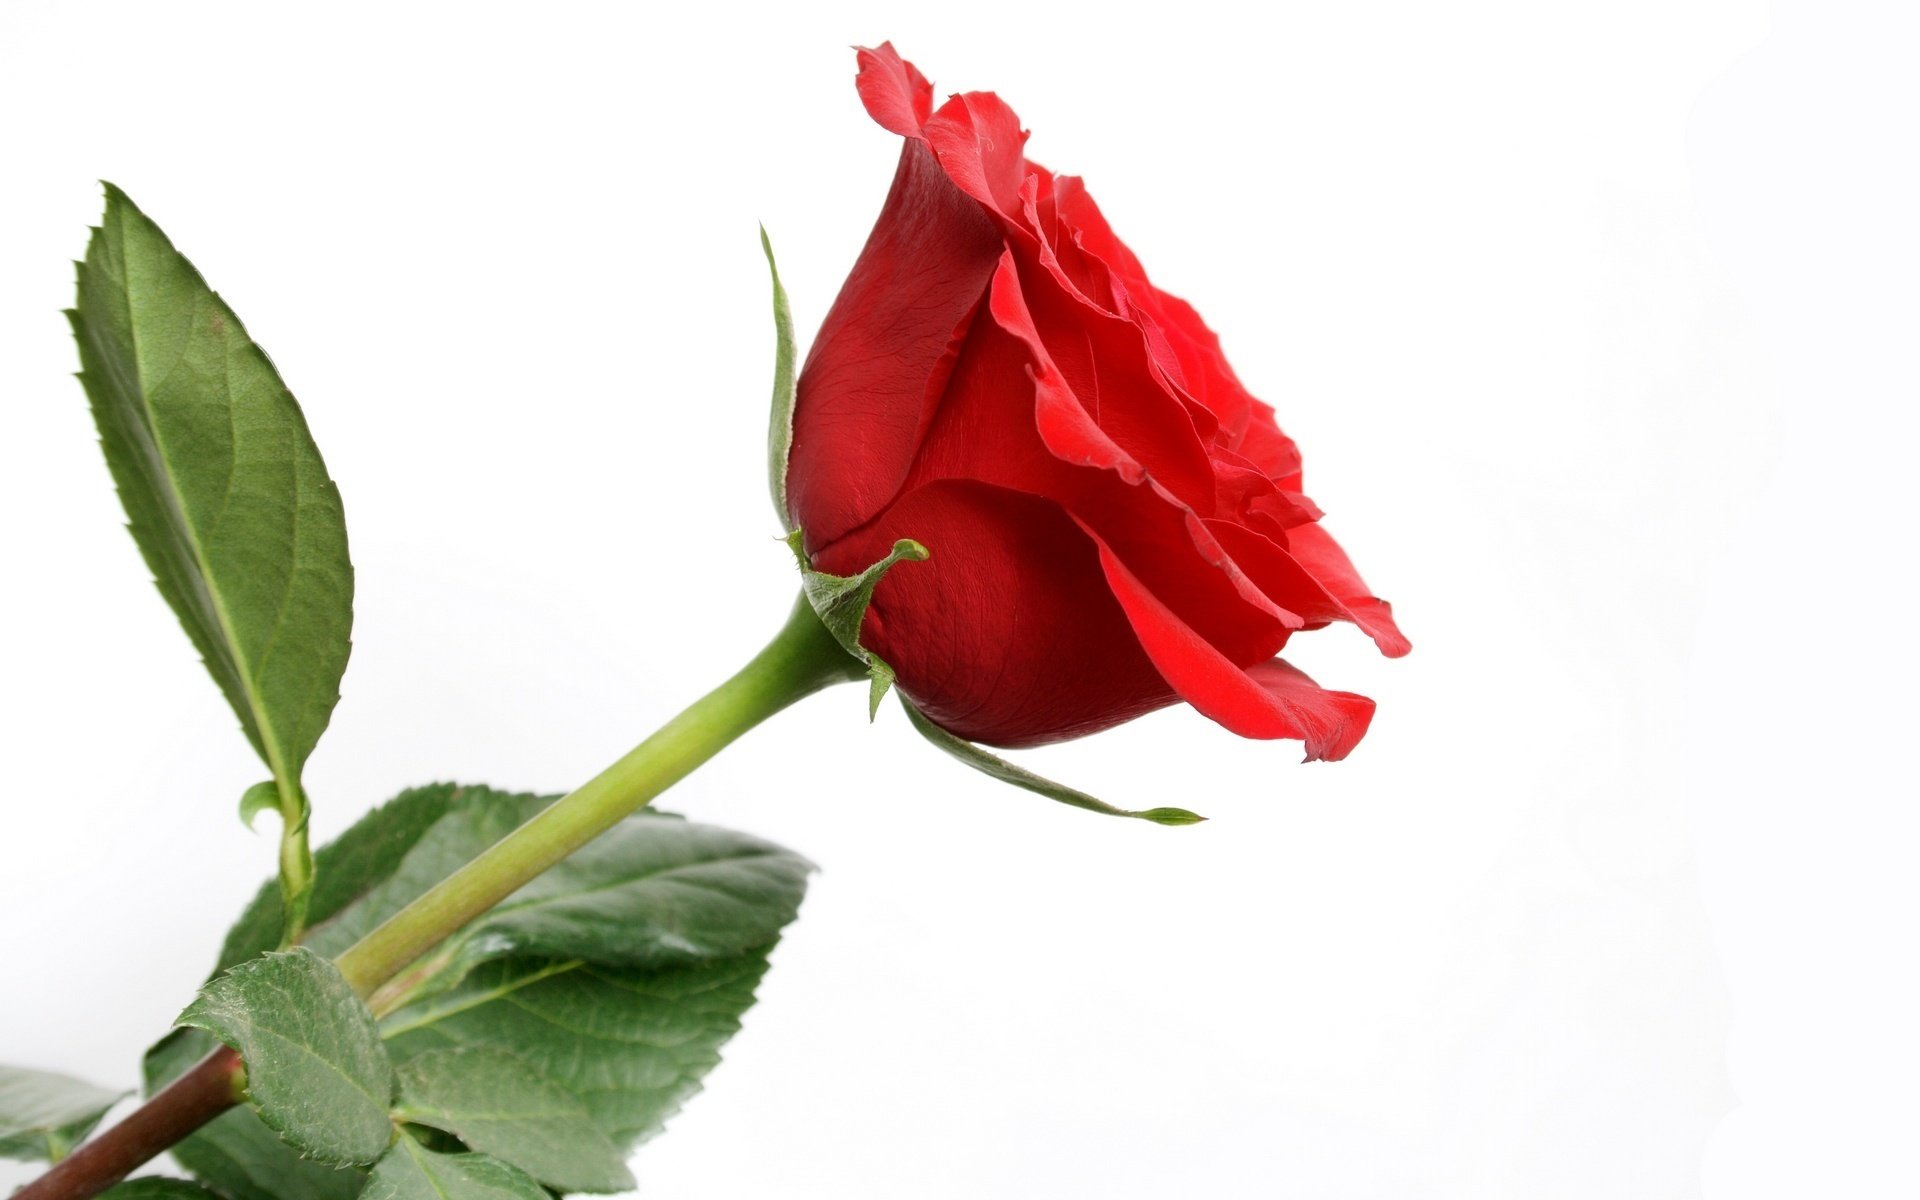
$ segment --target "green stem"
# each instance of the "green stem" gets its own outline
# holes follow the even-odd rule
[[[279,875],[284,919],[280,949],[288,949],[304,936],[314,878],[314,866],[308,839],[310,806],[296,784],[290,797],[283,789],[281,809],[281,837],[279,847]]]
[[[369,995],[449,935],[642,806],[760,722],[802,698],[832,684],[863,678],[865,668],[837,643],[802,596],[780,633],[746,666],[583,786],[550,806],[376,928],[336,959],[336,966],[361,996]]]

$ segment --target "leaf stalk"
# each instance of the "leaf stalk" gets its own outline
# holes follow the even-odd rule
[[[306,930],[310,899],[314,883],[314,861],[310,850],[308,829],[311,807],[297,782],[290,787],[282,786],[281,829],[279,848],[279,878],[284,918],[280,949],[288,949],[300,941]]]

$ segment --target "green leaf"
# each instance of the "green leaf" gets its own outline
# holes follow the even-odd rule
[[[410,843],[384,876],[365,885],[353,899],[323,920],[316,920],[305,943],[323,955],[334,957],[551,803],[554,797],[523,793],[503,793],[482,787],[455,786],[440,815]]]
[[[827,629],[848,653],[867,666],[870,678],[869,713],[871,721],[896,675],[890,666],[860,645],[860,632],[875,589],[888,570],[901,561],[925,562],[931,555],[927,548],[913,539],[898,539],[887,556],[852,578],[816,571],[804,550],[804,531],[795,528],[786,539],[797,559],[802,573],[804,595]]]
[[[573,957],[610,965],[669,965],[737,954],[770,944],[797,912],[812,865],[796,854],[759,839],[644,809],[606,832],[443,942],[423,965],[403,978],[408,999],[457,983],[466,972],[491,959],[516,956]],[[306,944],[323,955],[336,955],[550,803],[551,798],[468,786],[389,874],[353,903],[314,925]],[[392,1004],[393,991],[380,998],[383,1011]]]
[[[941,750],[971,767],[995,779],[1072,806],[1107,815],[1142,819],[1158,824],[1172,826],[1190,825],[1205,821],[1204,817],[1181,808],[1163,807],[1137,811],[1117,808],[1081,791],[1056,783],[992,754],[936,725],[903,697],[901,703],[915,729]]]
[[[768,965],[769,946],[746,954],[678,967],[620,968],[570,960],[515,958],[488,963],[470,973],[459,986],[391,1014],[382,1022],[390,1050],[400,1060],[448,1046],[505,1046],[581,1098],[599,1127],[618,1145],[628,1148],[654,1135],[701,1087],[702,1078],[720,1062],[722,1046],[736,1033]]]
[[[390,1052],[403,1061],[428,1050],[477,1045],[506,1048],[582,1099],[603,1133],[623,1148],[653,1133],[698,1089],[749,1006],[781,929],[795,917],[811,867],[802,857],[758,839],[647,810],[626,820],[456,935],[382,1001]],[[390,876],[356,904],[314,930],[315,945],[352,940],[544,806],[545,798],[469,788]]]
[[[301,809],[299,772],[331,717],[349,650],[353,582],[341,502],[295,400],[239,320],[157,227],[119,189],[107,184],[105,213],[78,268],[78,305],[69,315],[79,346],[82,380],[134,538],[164,595],[279,785],[282,811],[292,820]]]
[[[516,1055],[494,1047],[477,1047],[427,1052],[411,1058],[398,1071],[400,1104],[395,1112],[404,1119],[456,1135],[467,1147],[493,1156],[528,1173],[542,1183],[565,1191],[616,1192],[636,1186],[620,1152],[595,1124],[581,1101]]]
[[[334,1168],[303,1157],[268,1128],[251,1107],[242,1106],[231,1109],[171,1148],[170,1154],[180,1166],[232,1200],[354,1200],[365,1182],[365,1172],[356,1168]],[[146,1090],[151,1096],[218,1046],[214,1038],[198,1029],[178,1029],[148,1050],[145,1061]]]
[[[237,1051],[246,1064],[248,1095],[253,1108],[283,1140],[307,1156],[331,1165],[372,1164],[385,1150],[393,1134],[388,1112],[394,1089],[394,1075],[371,1014],[330,962],[304,947],[244,962],[206,985],[175,1023],[206,1030]]]
[[[363,1200],[552,1200],[548,1193],[524,1172],[483,1154],[448,1154],[429,1149],[410,1136],[402,1135],[388,1154],[375,1166],[361,1195]]]
[[[628,819],[568,857],[456,935],[452,961],[464,968],[494,958],[523,955],[575,958],[618,966],[672,965],[725,957],[764,947],[796,916],[812,866],[806,859],[771,843],[723,829],[656,815]]]
[[[0,1158],[57,1161],[89,1134],[112,1106],[129,1093],[102,1088],[63,1074],[0,1064]]]
[[[100,1194],[103,1200],[220,1200],[217,1194],[194,1182],[170,1177],[148,1176],[122,1182]]]
[[[788,527],[791,523],[786,487],[786,476],[791,447],[796,378],[796,341],[787,295],[781,282],[768,235],[763,225],[759,232],[772,279],[773,311],[776,334],[776,355],[768,440],[768,467],[771,494],[779,519]]]
[[[767,842],[645,809],[459,934],[381,998],[388,1048],[398,1061],[432,1050],[475,1045],[505,1048],[580,1098],[603,1133],[623,1148],[654,1133],[696,1092],[749,1007],[781,930],[795,915],[811,864]],[[307,946],[324,955],[337,953],[551,801],[548,797],[438,784],[409,792],[366,817],[315,855],[319,870]],[[357,1172],[323,1170],[290,1154],[248,1110],[235,1110],[179,1145],[174,1155],[187,1169],[237,1200],[344,1200]],[[273,949],[277,935],[278,893],[267,884],[229,935],[220,960],[223,968]],[[211,1048],[198,1031],[180,1031],[148,1053],[149,1090],[173,1078]],[[292,1170],[304,1171],[299,1183],[274,1191],[273,1180]]]

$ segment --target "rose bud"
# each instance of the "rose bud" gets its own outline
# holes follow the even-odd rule
[[[858,92],[872,118],[905,140],[895,178],[876,225],[822,326],[798,378],[784,482],[785,508],[813,570],[852,579],[908,538],[932,554],[879,576],[857,634],[923,718],[958,738],[1010,748],[1092,734],[1181,699],[1240,736],[1304,740],[1308,760],[1343,758],[1366,732],[1375,705],[1367,697],[1324,689],[1277,656],[1294,634],[1344,620],[1359,627],[1390,657],[1409,651],[1385,602],[1372,596],[1301,490],[1301,457],[1266,405],[1246,392],[1193,307],[1153,286],[1076,177],[1055,175],[1022,155],[1027,135],[1012,110],[992,92],[955,95],[935,110],[930,83],[888,44],[859,51]]]

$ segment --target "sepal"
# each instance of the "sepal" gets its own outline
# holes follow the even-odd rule
[[[896,676],[891,666],[860,644],[860,632],[875,589],[888,570],[902,561],[922,562],[931,558],[930,552],[922,543],[905,538],[896,541],[889,554],[854,577],[837,576],[815,570],[804,548],[803,530],[795,529],[785,538],[802,572],[804,594],[826,628],[847,652],[866,666],[869,677],[869,718],[874,719],[880,703],[892,686]]]
[[[792,523],[787,497],[786,476],[792,441],[793,413],[796,391],[796,342],[788,298],[780,279],[768,235],[763,225],[759,235],[772,280],[772,300],[776,337],[776,354],[768,437],[768,466],[770,490],[776,513],[784,526]]]
[[[915,729],[930,742],[951,756],[990,777],[1068,805],[1107,815],[1141,819],[1162,825],[1179,826],[1199,823],[1207,819],[1188,810],[1175,807],[1158,807],[1146,810],[1126,810],[1108,804],[1088,794],[1047,779],[997,756],[935,724],[902,696],[901,703]]]

